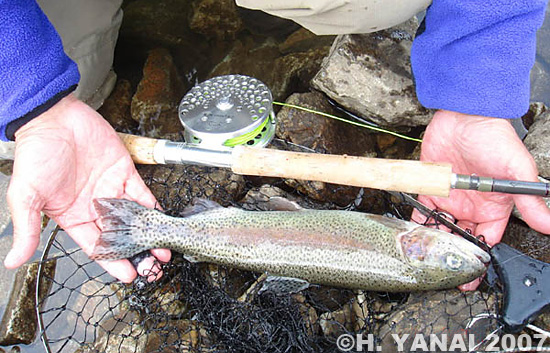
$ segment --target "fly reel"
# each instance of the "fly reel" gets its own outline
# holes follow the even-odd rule
[[[192,88],[183,98],[179,106],[178,113],[181,122],[184,127],[184,138],[187,143],[201,148],[217,150],[222,149],[229,149],[238,145],[243,145],[263,147],[270,143],[275,133],[275,116],[273,110],[273,100],[271,92],[265,84],[254,78],[242,75],[227,75],[212,78]]]

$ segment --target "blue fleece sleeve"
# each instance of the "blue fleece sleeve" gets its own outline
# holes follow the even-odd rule
[[[421,103],[428,108],[443,109],[469,114],[503,118],[516,118],[521,116],[528,110],[530,93],[530,70],[534,64],[536,45],[536,32],[543,22],[547,0],[434,0],[427,12],[425,20],[425,31],[416,38],[412,46],[411,61],[416,82],[417,95]]]
[[[6,131],[8,124],[22,118],[61,93],[68,90],[77,84],[80,78],[76,64],[64,53],[61,40],[52,25],[34,0],[0,0],[0,139],[7,140]]]

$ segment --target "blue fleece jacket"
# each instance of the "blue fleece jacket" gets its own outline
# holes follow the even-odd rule
[[[530,80],[529,73],[534,63],[536,47],[536,31],[544,20],[547,0],[434,0],[427,12],[425,20],[425,31],[416,38],[412,46],[411,60],[416,83],[417,96],[422,104],[429,108],[444,109],[463,113],[502,118],[516,118],[521,116],[528,110],[530,93]]]
[[[63,92],[69,93],[71,88],[77,84],[80,78],[76,64],[65,55],[59,36],[47,18],[34,0],[0,0],[0,139],[7,140],[6,129],[9,123],[17,124],[17,119],[24,121],[31,118],[46,104],[53,104],[55,99],[60,100],[63,96]]]
[[[533,65],[535,54],[535,33],[542,23],[547,0],[434,0],[426,15],[426,30],[414,41],[411,59],[417,87],[417,94],[421,103],[429,108],[446,109],[465,113],[504,118],[515,118],[524,114],[528,108],[530,91],[529,82],[529,71]],[[59,99],[78,83],[79,77],[76,65],[65,54],[59,37],[34,0],[0,0],[0,139],[13,138],[13,132],[18,126],[32,118]]]

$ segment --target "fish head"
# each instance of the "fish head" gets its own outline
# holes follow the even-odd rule
[[[471,281],[480,276],[484,273],[491,258],[489,254],[477,246],[461,237],[443,231],[422,226],[418,226],[402,234],[399,239],[403,254],[409,265],[413,267],[418,283],[426,283],[426,289],[452,288]]]

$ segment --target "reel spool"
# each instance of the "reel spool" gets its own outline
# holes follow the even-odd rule
[[[271,142],[275,133],[275,115],[273,111],[273,100],[271,92],[265,84],[254,78],[242,75],[226,75],[212,78],[192,88],[183,98],[179,105],[178,114],[181,122],[184,127],[184,138],[187,143],[206,149],[229,149],[237,145],[243,145],[263,147]]]

